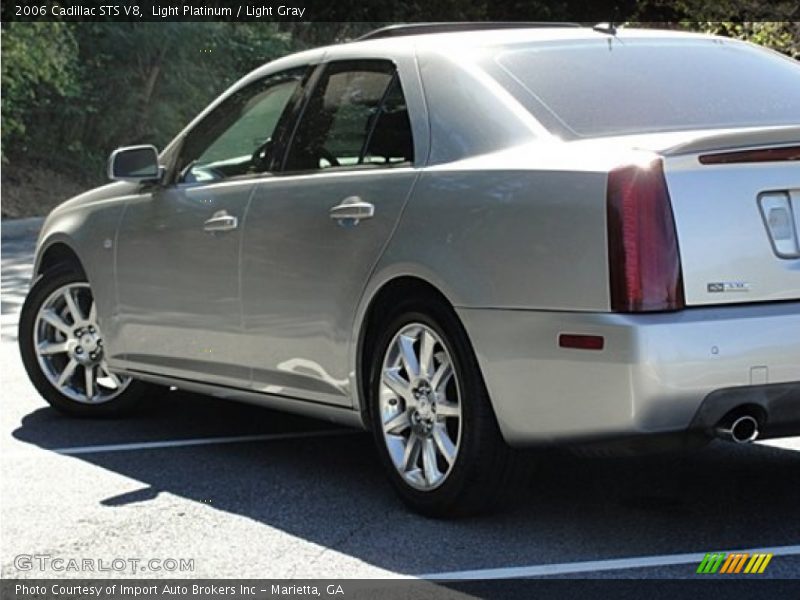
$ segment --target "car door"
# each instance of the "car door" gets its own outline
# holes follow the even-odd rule
[[[118,334],[127,368],[237,387],[250,387],[250,371],[237,339],[241,331],[241,304],[239,290],[239,263],[242,229],[248,205],[266,164],[271,139],[283,115],[290,113],[291,103],[301,97],[300,88],[309,68],[299,68],[258,79],[231,94],[186,134],[179,151],[173,184],[163,186],[128,202],[118,233],[116,266]]]
[[[351,405],[348,352],[356,308],[369,276],[396,223],[418,173],[414,167],[414,146],[403,86],[394,64],[386,60],[334,61],[321,69],[287,149],[281,174],[260,183],[254,194],[244,232],[242,266],[243,323],[255,390],[332,404]]]

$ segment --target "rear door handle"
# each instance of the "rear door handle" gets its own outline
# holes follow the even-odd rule
[[[340,222],[351,221],[353,225],[357,225],[361,220],[372,218],[375,212],[375,208],[373,204],[363,201],[359,196],[352,196],[345,199],[339,204],[331,208],[329,212],[330,218]]]
[[[204,222],[204,231],[213,233],[216,232],[223,232],[233,230],[238,227],[238,218],[229,214],[223,210],[214,213],[211,218]]]

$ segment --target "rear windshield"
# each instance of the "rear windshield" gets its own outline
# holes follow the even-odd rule
[[[488,71],[554,133],[572,137],[588,137],[697,129],[800,124],[800,62],[741,43],[712,40],[682,41],[620,40],[601,39],[596,42],[542,45],[497,49],[483,62]]]

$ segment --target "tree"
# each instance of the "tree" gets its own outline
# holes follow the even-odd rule
[[[137,143],[164,144],[211,100],[247,71],[295,49],[290,35],[271,23],[237,23],[208,21],[183,23],[12,23],[3,30],[3,157],[30,160],[47,159],[49,166],[79,174],[100,174],[107,153],[118,145]]]
[[[79,89],[75,66],[77,45],[71,31],[64,23],[55,22],[5,23],[2,32],[2,73],[1,77],[3,96],[2,121],[2,154],[4,163],[11,143],[21,139],[31,124],[29,117],[33,106],[53,106],[58,98],[75,96]]]
[[[332,18],[347,12],[351,21],[322,23],[218,22],[13,22],[2,27],[2,158],[9,167],[17,160],[36,164],[43,159],[52,168],[82,179],[100,179],[107,154],[118,145],[150,142],[161,148],[211,100],[247,71],[294,50],[353,39],[373,29],[392,22],[431,20],[613,20],[637,22],[671,21],[673,26],[747,39],[800,59],[800,22],[791,21],[795,3],[784,0],[769,4],[764,0],[719,0],[713,4],[698,0],[513,0],[508,4],[446,0],[437,4],[414,1],[377,6],[347,0],[315,12],[315,18]]]

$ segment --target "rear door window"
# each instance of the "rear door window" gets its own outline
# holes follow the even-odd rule
[[[328,64],[309,98],[288,151],[284,166],[285,171],[314,171],[334,168],[373,165],[389,166],[413,162],[413,145],[408,111],[396,69],[390,61],[369,60],[365,61],[346,61]]]
[[[366,143],[361,160],[364,164],[390,165],[413,163],[413,140],[407,105],[400,85],[399,76],[395,73],[376,118],[376,123]]]

